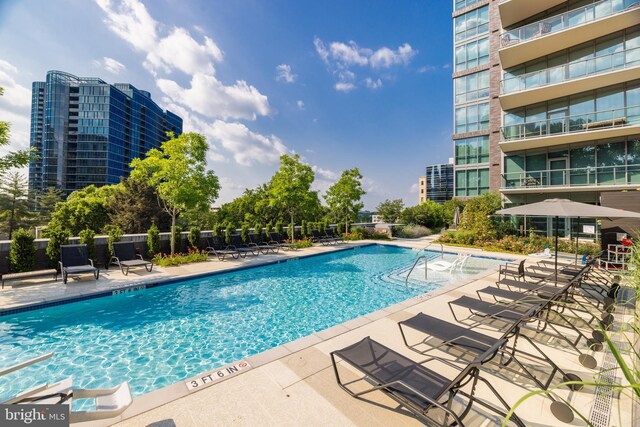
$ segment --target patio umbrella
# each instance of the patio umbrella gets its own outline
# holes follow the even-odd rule
[[[458,206],[457,205],[454,213],[453,222],[454,229],[455,227],[456,229],[460,221],[460,207]]]
[[[593,218],[604,219],[625,218],[636,218],[640,219],[640,213],[618,209],[577,202],[566,199],[548,199],[543,201],[496,211],[496,214],[507,215],[517,215],[538,216],[555,217],[556,222],[555,231],[555,279],[557,283],[558,259],[558,218],[578,218],[578,225],[580,218]]]

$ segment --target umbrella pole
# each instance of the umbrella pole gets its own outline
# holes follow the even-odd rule
[[[557,285],[558,264],[558,244],[559,224],[559,218],[557,215],[555,218],[555,284]]]
[[[579,240],[579,236],[580,230],[579,232],[580,222],[580,217],[577,217],[576,239],[576,246],[575,259],[575,263],[577,266],[578,258],[578,254]]]

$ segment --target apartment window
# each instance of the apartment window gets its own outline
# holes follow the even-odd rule
[[[463,15],[458,16],[454,20],[455,42],[460,42],[488,32],[489,18],[489,7],[487,4],[486,6],[473,10]]]
[[[454,79],[455,91],[455,103],[456,105],[474,101],[481,99],[488,98],[489,96],[489,70],[479,72]]]
[[[456,134],[471,132],[481,130],[485,130],[489,128],[489,103],[487,102],[478,104],[474,104],[461,107],[455,109],[455,128]]]
[[[456,62],[455,67],[455,71],[461,71],[481,65],[489,63],[489,38],[483,38],[461,45],[455,47],[455,58]]]
[[[460,10],[482,1],[483,0],[454,0],[455,4],[455,11]]]
[[[489,135],[476,137],[459,139],[455,141],[455,164],[460,165],[482,163],[489,163]]]
[[[473,196],[477,196],[485,193],[489,191],[489,168],[484,169],[478,169],[456,170],[455,189],[455,195],[460,197]]]

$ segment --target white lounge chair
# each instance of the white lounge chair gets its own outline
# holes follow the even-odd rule
[[[460,254],[453,262],[443,261],[445,260],[436,261],[431,263],[427,262],[426,265],[428,270],[438,271],[440,272],[449,270],[450,273],[456,269],[462,269],[466,263],[470,255],[466,255]]]
[[[543,258],[551,258],[553,255],[549,247],[546,247],[543,252],[529,254],[529,256]]]

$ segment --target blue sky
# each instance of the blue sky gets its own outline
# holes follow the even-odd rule
[[[365,208],[374,209],[381,200],[403,198],[407,206],[417,204],[417,179],[427,164],[446,162],[452,155],[452,96],[451,65],[452,58],[451,1],[387,1],[145,0],[0,0],[0,86],[5,87],[5,96],[0,98],[0,118],[12,122],[12,147],[28,147],[31,81],[44,80],[47,70],[57,69],[81,76],[98,76],[110,83],[127,82],[150,92],[158,104],[183,116],[186,131],[202,132],[210,143],[209,166],[221,179],[223,189],[218,204],[230,201],[244,190],[266,182],[278,167],[279,154],[298,153],[316,170],[316,187],[322,194],[344,169],[358,167],[364,176]]]

